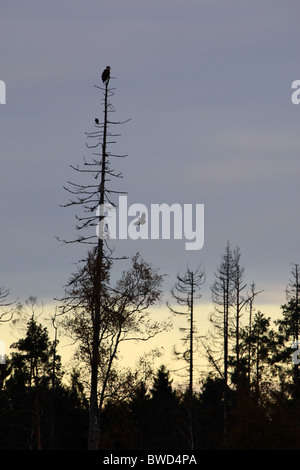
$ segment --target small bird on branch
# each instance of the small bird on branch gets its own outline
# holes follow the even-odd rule
[[[99,119],[97,118],[95,118],[95,122],[98,126],[99,122]]]
[[[110,76],[110,66],[107,66],[105,70],[103,71],[102,75],[101,79],[102,78],[103,83],[107,82],[109,80]]]

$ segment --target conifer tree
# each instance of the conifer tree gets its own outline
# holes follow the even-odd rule
[[[293,370],[293,396],[299,398],[300,394],[299,361],[300,362],[298,357],[300,348],[300,278],[299,265],[294,263],[291,272],[292,278],[289,282],[286,289],[286,298],[287,302],[281,306],[283,318],[276,320],[275,323],[278,327],[278,339],[277,356],[273,358],[274,363],[278,363],[280,361],[288,365],[287,369],[289,370],[291,365]]]
[[[28,389],[33,399],[32,408],[32,425],[29,442],[30,448],[42,449],[41,413],[42,413],[41,395],[43,390],[47,389],[52,381],[52,369],[53,365],[52,356],[52,346],[47,329],[37,322],[33,315],[27,325],[26,336],[10,346],[17,351],[12,353],[11,365],[13,372],[13,378],[16,382],[19,379]],[[55,359],[56,365],[56,370],[60,371],[60,356],[56,355]]]

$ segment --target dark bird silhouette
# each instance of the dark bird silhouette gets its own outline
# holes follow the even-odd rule
[[[144,225],[146,221],[146,214],[144,213],[142,213],[141,217],[133,224],[139,226],[141,225]]]
[[[110,76],[110,66],[107,66],[105,70],[103,71],[102,75],[102,79],[103,83],[104,83],[109,80]]]
[[[98,126],[99,122],[99,119],[97,118],[95,118],[95,122]]]

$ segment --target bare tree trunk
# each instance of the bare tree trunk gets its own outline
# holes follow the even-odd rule
[[[98,446],[100,435],[100,427],[98,401],[98,379],[99,357],[99,344],[101,307],[100,303],[103,268],[103,239],[99,236],[97,247],[94,286],[94,308],[92,349],[91,368],[91,382],[90,399],[89,422],[89,441],[88,446],[89,450],[96,450]],[[108,86],[109,80],[107,80],[105,89],[104,110],[104,122],[102,148],[101,180],[99,188],[99,202],[100,208],[103,208],[105,198],[106,157],[107,133],[108,94]],[[101,222],[102,216],[102,212],[100,209],[99,214],[99,222]]]
[[[183,277],[177,275],[177,281],[175,288],[177,292],[173,289],[171,291],[172,295],[179,305],[187,307],[189,311],[185,312],[178,311],[169,306],[170,310],[175,314],[185,315],[189,315],[189,332],[186,337],[187,342],[189,338],[189,346],[187,351],[182,355],[185,359],[185,353],[188,353],[189,372],[188,399],[188,408],[189,430],[189,444],[192,450],[194,449],[193,415],[193,383],[194,361],[194,335],[195,331],[194,324],[194,302],[196,298],[200,299],[201,295],[195,291],[200,289],[201,285],[205,282],[205,271],[199,271],[199,266],[195,272],[188,269]],[[182,328],[183,331],[188,330],[188,328]]]
[[[226,443],[227,439],[228,429],[228,332],[229,310],[229,279],[227,276],[225,283],[225,293],[224,291],[225,296],[224,309],[224,393],[224,406],[223,410],[224,414],[224,422],[223,426],[224,434],[224,442]]]
[[[300,286],[300,282],[299,275],[298,264],[294,264],[294,270],[292,271],[294,278],[293,288],[294,292],[295,308],[295,334],[294,340],[298,346],[299,342],[299,320],[300,322],[299,313],[299,308]],[[295,389],[298,395],[299,383],[299,368],[298,364],[294,364],[294,383]]]
[[[191,449],[194,450],[194,442],[193,419],[193,337],[194,329],[193,325],[194,319],[193,320],[194,294],[194,274],[195,273],[191,272],[191,296],[190,319],[190,372],[189,395],[189,401],[190,401],[189,405],[190,421],[190,431]]]
[[[224,442],[226,445],[228,430],[228,365],[229,343],[229,320],[230,308],[232,305],[233,285],[232,266],[232,254],[230,244],[227,243],[225,254],[222,257],[222,261],[216,273],[216,279],[212,287],[213,301],[216,305],[215,310],[215,318],[211,315],[211,321],[218,329],[222,331],[223,363],[223,372],[222,376],[224,385],[223,394],[223,428]]]

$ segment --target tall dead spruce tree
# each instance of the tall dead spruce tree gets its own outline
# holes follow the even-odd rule
[[[177,304],[187,309],[184,311],[179,311],[168,304],[169,309],[176,315],[183,315],[189,317],[189,328],[180,328],[181,331],[185,333],[185,337],[183,339],[184,343],[187,344],[187,348],[182,354],[176,353],[176,354],[184,359],[188,362],[189,372],[188,402],[189,422],[189,435],[188,439],[191,450],[194,448],[193,423],[193,412],[192,408],[193,402],[193,383],[194,361],[195,326],[194,313],[194,309],[195,301],[201,298],[200,289],[205,281],[205,272],[198,267],[194,272],[188,268],[183,276],[177,274],[177,281],[174,288],[170,291]]]
[[[103,209],[105,203],[113,204],[112,195],[120,192],[108,188],[107,183],[114,178],[119,178],[123,176],[110,168],[110,162],[113,157],[123,157],[127,155],[118,155],[108,152],[108,145],[115,143],[115,138],[121,134],[113,134],[109,129],[114,125],[123,124],[128,121],[116,122],[109,119],[110,114],[115,112],[110,100],[114,93],[114,89],[109,87],[110,77],[110,69],[108,66],[102,76],[103,86],[94,86],[103,93],[103,120],[95,119],[96,131],[87,133],[87,146],[93,156],[90,162],[85,159],[82,167],[70,165],[72,169],[81,174],[85,173],[94,178],[95,183],[85,185],[69,182],[65,189],[72,195],[72,199],[62,207],[78,205],[84,208],[84,216],[75,215],[78,222],[76,229],[80,235],[74,241],[64,241],[68,243],[80,243],[91,244],[93,248],[85,261],[90,266],[90,257],[93,256],[93,275],[92,292],[90,292],[90,299],[92,323],[92,344],[90,361],[91,365],[90,394],[89,435],[89,441],[88,446],[90,450],[96,449],[98,440],[98,370],[100,361],[99,352],[99,339],[101,323],[101,294],[103,290],[112,253],[103,236],[97,236],[96,227],[103,225],[104,214]],[[93,234],[84,235],[83,230],[93,228]]]
[[[234,365],[235,370],[231,378],[235,375],[235,380],[237,391],[239,391],[241,386],[240,334],[241,327],[240,322],[245,307],[250,305],[254,302],[254,297],[260,293],[254,291],[254,283],[252,286],[252,290],[250,294],[243,292],[247,285],[244,281],[244,269],[240,264],[240,251],[238,247],[232,250],[229,242],[226,243],[225,252],[222,256],[220,265],[219,265],[215,274],[215,280],[211,288],[214,307],[214,312],[210,315],[209,319],[213,327],[212,337],[216,351],[220,355],[218,359],[214,359],[210,348],[205,349],[209,359],[217,370],[223,380],[224,386],[223,402],[224,416],[224,442],[226,443],[228,432],[228,418],[230,366]],[[221,360],[223,363],[223,372],[222,369]]]

